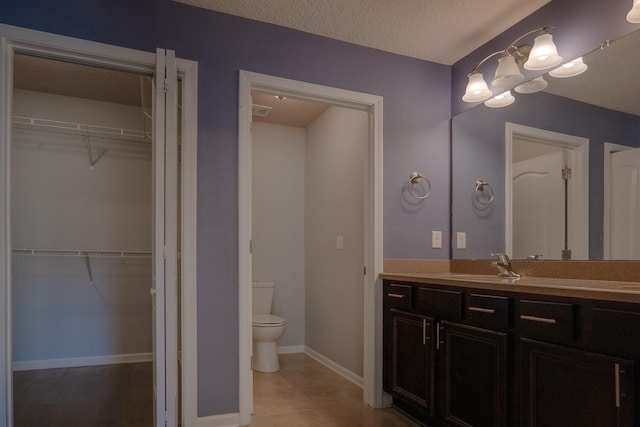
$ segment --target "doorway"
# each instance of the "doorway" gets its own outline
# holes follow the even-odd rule
[[[382,269],[382,98],[370,95],[253,73],[241,71],[239,97],[239,176],[239,314],[240,336],[239,352],[240,362],[240,425],[246,425],[250,422],[253,405],[253,386],[251,365],[252,343],[252,259],[251,255],[252,227],[252,155],[251,140],[252,102],[251,95],[252,91],[315,101],[330,105],[346,107],[368,112],[369,140],[365,162],[364,221],[364,242],[365,264],[363,268],[363,291],[364,323],[363,392],[365,404],[375,407],[382,407],[381,366],[381,335],[377,322],[379,311],[377,293],[380,285],[378,276]]]
[[[11,158],[11,208],[13,343],[12,363],[14,375],[14,426],[56,424],[56,412],[62,422],[100,424],[115,422],[148,425],[153,421],[152,356],[152,316],[149,290],[152,285],[152,137],[151,76],[110,70],[17,53],[14,57],[14,70]],[[118,394],[97,393],[98,388],[87,386],[106,366],[128,364],[137,372],[140,398],[136,409],[126,413],[116,408],[127,405],[115,398],[127,392],[125,383],[104,382]],[[33,398],[41,395],[75,396],[76,405],[66,405],[61,400]],[[47,391],[48,377],[67,384],[62,392]],[[96,419],[80,412],[85,402],[94,407]]]
[[[169,82],[168,94],[175,94],[174,88],[179,77],[182,81],[182,136],[181,201],[179,205],[182,216],[180,231],[182,258],[177,259],[177,240],[173,245],[176,256],[176,270],[180,267],[181,297],[181,343],[182,419],[185,425],[197,419],[196,403],[195,360],[196,347],[195,332],[195,222],[196,105],[195,101],[197,69],[194,62],[174,59],[173,54],[159,49],[156,54],[143,52],[8,26],[0,25],[2,48],[0,79],[4,88],[0,108],[0,121],[3,129],[0,151],[4,171],[0,179],[0,214],[2,221],[0,263],[5,274],[2,278],[0,301],[2,307],[0,353],[2,364],[0,379],[3,386],[0,392],[0,426],[7,427],[13,424],[13,411],[12,366],[14,350],[13,341],[14,319],[13,294],[11,222],[11,178],[12,153],[13,91],[11,85],[15,55],[44,57],[61,61],[146,75],[153,75],[161,58],[174,66],[174,83]],[[153,415],[157,418],[168,418],[168,425],[178,425],[177,402],[177,390],[172,386],[173,380],[164,381],[175,374],[177,380],[178,292],[165,294],[163,285],[159,286],[156,278],[154,301],[161,310],[156,310],[155,322],[162,327],[155,330],[160,338],[156,363],[162,363],[162,369],[157,369],[162,381],[155,375],[156,387],[154,395],[157,405]],[[88,161],[87,168],[103,166],[108,150],[93,144],[86,152]],[[165,145],[173,123],[166,127],[164,117],[155,114],[153,133],[155,142],[161,134]],[[79,252],[77,261],[83,261],[86,276],[96,276],[98,272],[89,254]],[[178,208],[177,195],[164,198],[169,204],[163,209],[177,217]],[[154,100],[163,102],[162,113],[174,109],[165,102],[166,93],[155,93]],[[168,272],[174,283],[178,280],[177,273],[171,274],[162,260],[161,270]],[[151,179],[157,183],[158,176],[166,177],[163,163],[161,169],[155,168],[160,174]],[[167,66],[163,62],[161,78],[164,84]],[[163,160],[173,158],[162,148]],[[173,180],[177,191],[177,175]],[[152,111],[159,111],[157,103]],[[155,86],[164,89],[165,84]],[[152,254],[159,254],[153,248]],[[157,152],[152,157],[158,159]]]
[[[589,199],[588,176],[588,139],[506,122],[505,135],[505,250],[510,257],[523,258],[542,255],[542,259],[563,259],[563,249],[569,249],[570,259],[588,259],[588,205]],[[539,223],[541,229],[549,231],[550,237],[542,236],[534,246],[526,246],[535,243],[538,236],[524,236],[532,222]],[[548,169],[552,163],[559,165],[552,171]],[[516,210],[527,214],[516,218]],[[557,192],[553,189],[558,186],[562,186]],[[569,170],[563,172],[559,168]],[[558,232],[550,232],[551,228]],[[568,179],[563,178],[564,173]]]

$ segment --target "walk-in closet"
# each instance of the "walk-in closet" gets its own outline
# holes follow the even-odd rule
[[[152,310],[150,291],[152,284],[153,193],[152,142],[152,77],[25,55],[15,55],[10,167],[12,274],[11,278],[14,427],[48,425],[153,425]]]

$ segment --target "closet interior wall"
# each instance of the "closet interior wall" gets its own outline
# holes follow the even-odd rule
[[[152,342],[151,284],[152,182],[150,115],[141,107],[33,91],[15,88],[14,92],[11,164],[12,248],[13,364],[14,370],[31,369],[151,360]]]

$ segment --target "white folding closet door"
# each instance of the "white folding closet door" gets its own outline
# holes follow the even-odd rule
[[[169,50],[157,49],[156,73],[154,77],[153,144],[154,203],[153,264],[152,304],[153,326],[154,378],[154,415],[155,425],[174,427],[178,425],[177,401],[178,387],[177,336],[177,265],[178,259],[177,248],[178,244],[177,221],[177,169],[178,157],[177,134],[177,77],[175,53]]]

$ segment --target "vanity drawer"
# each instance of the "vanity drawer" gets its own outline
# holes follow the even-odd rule
[[[416,309],[421,312],[429,315],[452,320],[460,320],[462,317],[462,293],[457,291],[444,290],[425,288],[420,287],[416,289]]]
[[[408,285],[394,284],[385,284],[383,288],[383,298],[385,307],[403,310],[411,310],[411,302],[412,286]]]
[[[523,336],[558,342],[572,341],[574,338],[574,308],[572,304],[530,300],[519,300],[517,319],[519,328]]]
[[[594,307],[591,312],[591,330],[589,336],[590,345],[594,350],[610,354],[619,354],[634,357],[640,357],[640,341],[638,337],[640,333],[640,312]]]
[[[467,310],[467,320],[472,324],[483,328],[501,331],[506,331],[509,326],[509,298],[505,297],[491,295],[477,294],[470,294],[468,299]]]

